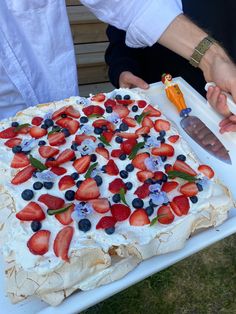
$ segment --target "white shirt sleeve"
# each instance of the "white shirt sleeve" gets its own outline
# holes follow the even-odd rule
[[[183,13],[182,8],[182,0],[112,0],[81,0],[81,2],[91,10],[97,17],[103,21],[126,31],[126,44],[131,47],[137,48],[139,47],[152,46],[161,36],[171,22],[179,15]]]

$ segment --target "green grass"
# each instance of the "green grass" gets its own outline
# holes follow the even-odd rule
[[[141,314],[145,313],[150,314],[186,314],[236,314],[236,235],[234,235],[186,259],[163,271],[158,273],[139,283],[127,289],[99,304],[83,312],[83,314],[134,314]]]

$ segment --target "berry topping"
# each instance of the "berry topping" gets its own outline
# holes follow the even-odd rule
[[[116,178],[118,179],[114,179],[109,185],[109,191],[115,194],[115,193],[119,193],[122,188],[126,189],[125,184],[120,178]]]
[[[37,126],[33,126],[30,130],[30,132],[29,132],[32,137],[36,139],[40,138],[46,135],[47,134],[47,130],[46,130],[42,128]]]
[[[59,146],[65,144],[66,140],[65,142],[65,137],[64,133],[60,132],[56,132],[58,133],[49,134],[48,137],[49,144],[52,146]]]
[[[85,140],[89,139],[95,142],[96,141],[96,137],[95,136],[91,136],[84,134],[79,134],[81,135],[76,135],[75,137],[75,141],[78,145],[82,145],[80,144]]]
[[[127,182],[126,181],[125,186],[127,190],[131,190],[133,188],[133,184],[131,182]]]
[[[150,171],[138,171],[140,172],[136,172],[138,173],[136,174],[139,181],[141,182],[145,182],[145,181],[154,177],[154,173]]]
[[[22,147],[19,145],[17,145],[13,147],[12,150],[12,151],[14,154],[22,152]]]
[[[144,209],[136,209],[131,215],[129,219],[130,225],[135,226],[143,226],[151,223],[146,212]]]
[[[166,120],[161,119],[157,119],[155,122],[154,127],[157,132],[159,132],[163,130],[166,131],[170,130],[170,122]]]
[[[128,178],[128,174],[129,175],[127,171],[123,170],[121,170],[120,173],[120,177],[124,179]]]
[[[149,206],[144,209],[149,217],[150,216],[153,214],[154,210],[155,209],[151,206]]]
[[[93,101],[99,102],[103,102],[104,101],[106,97],[103,93],[100,93],[95,95],[90,99]]]
[[[180,187],[180,193],[184,194],[186,196],[190,196],[188,197],[195,196],[199,193],[197,192],[199,192],[196,183],[191,182],[187,182],[189,183],[186,183]]]
[[[72,223],[73,221],[71,217],[72,212],[74,211],[74,206],[75,208],[74,204],[68,205],[68,204],[64,206],[66,207],[70,206],[68,209],[60,213],[56,214],[55,213],[55,217],[61,224],[65,225],[68,225]]]
[[[80,112],[77,110],[71,105],[72,106],[68,106],[65,111],[65,115],[66,114],[71,117],[76,118],[78,119],[80,116]]]
[[[145,163],[145,159],[149,158],[149,154],[147,153],[141,153],[137,155],[136,156],[132,161],[132,163],[134,167],[139,169],[142,170],[147,170]]]
[[[32,221],[31,226],[32,231],[35,232],[39,231],[40,230],[42,226],[41,222],[36,220],[37,221]]]
[[[121,199],[120,194],[114,194],[112,198],[112,200],[115,204],[116,203],[120,202]]]
[[[179,216],[186,215],[187,215],[190,207],[189,201],[187,197],[183,195],[179,195],[179,196],[174,197],[171,203],[170,204],[172,209],[175,213],[175,214]]]
[[[14,156],[10,166],[12,167],[10,168],[23,168],[29,165],[30,163],[28,157],[23,153],[16,153]]]
[[[33,184],[33,189],[35,190],[39,190],[43,188],[43,183],[42,183],[38,181]]]
[[[161,190],[167,193],[171,192],[172,191],[178,187],[179,183],[175,181],[168,181],[167,183],[166,181],[163,185]]]
[[[38,204],[34,202],[30,202],[20,211],[16,214],[16,218],[23,221],[31,221],[36,220],[40,221],[45,219],[45,215],[42,209]]]
[[[119,170],[117,166],[113,160],[109,160],[105,168],[106,173],[110,175],[117,175],[119,174]]]
[[[55,174],[59,176],[60,176],[66,173],[67,171],[65,168],[61,167],[59,167],[55,166],[51,168],[51,171]]]
[[[65,196],[66,200],[71,201],[73,201],[75,198],[75,192],[72,190],[68,190],[67,192],[66,190]]]
[[[134,166],[132,164],[128,164],[125,169],[127,170],[125,171],[132,172],[134,170]]]
[[[191,196],[190,199],[193,204],[194,204],[198,202],[198,197],[196,196]]]
[[[60,180],[58,184],[59,190],[63,191],[68,189],[74,186],[75,184],[75,182],[73,178],[71,177],[73,176],[68,175],[64,175],[66,176],[63,176]]]
[[[127,139],[129,140],[125,140],[121,145],[121,149],[125,154],[129,155],[132,151],[134,147],[137,143],[137,140],[135,139]]]
[[[160,147],[156,147],[152,149],[152,154],[156,156],[166,156],[170,157],[174,155],[174,150],[173,146],[172,146],[168,144],[163,143]]]
[[[109,227],[111,228],[106,228],[105,231],[108,235],[110,235],[114,233],[115,231],[115,227]]]
[[[159,117],[161,116],[161,112],[153,107],[154,106],[148,105],[143,111],[144,113],[148,113],[148,117]]]
[[[180,135],[173,135],[169,137],[168,138],[169,142],[174,143],[176,143],[180,137],[178,136]]]
[[[95,180],[91,178],[89,178],[84,181],[83,181],[76,192],[75,196],[77,200],[90,200],[98,198],[100,194],[98,187]]]
[[[24,190],[21,194],[21,196],[24,200],[28,201],[31,200],[34,196],[34,192],[32,190],[28,189]]]
[[[63,260],[67,262],[69,262],[69,260],[68,253],[71,241],[73,236],[74,230],[72,226],[69,226],[65,227],[61,230],[58,233],[54,241],[53,248],[55,255]]]
[[[54,183],[52,182],[44,182],[43,185],[45,189],[49,190],[53,188]]]
[[[97,186],[101,186],[103,182],[102,178],[100,177],[102,176],[96,175],[94,178],[94,179],[96,182]]]
[[[184,162],[186,161],[186,156],[182,154],[180,155],[178,155],[176,159]]]
[[[58,156],[56,159],[57,165],[60,165],[67,162],[72,160],[75,156],[75,155],[74,151],[70,149],[65,149],[67,150],[62,151]]]
[[[30,165],[26,167],[15,175],[15,176],[11,181],[11,182],[13,185],[17,185],[23,183],[27,181],[31,178],[33,174],[36,169],[36,168]]]
[[[99,213],[105,213],[109,211],[110,209],[110,204],[108,200],[109,199],[104,198],[100,198],[98,199],[94,199],[89,201],[89,202],[92,206],[95,211]]]
[[[191,168],[187,163],[179,160],[176,160],[176,161],[173,166],[173,169],[177,171],[183,172],[192,176],[196,176],[197,175],[196,171]]]
[[[112,216],[105,216],[103,217],[99,220],[99,221],[96,226],[96,229],[105,229],[109,228],[114,227],[116,223],[116,219]]]
[[[141,208],[145,205],[144,204],[143,200],[139,198],[135,198],[134,200],[133,198],[132,205],[134,208]]]
[[[65,203],[63,199],[49,194],[43,194],[39,197],[38,201],[43,203],[50,209],[56,210],[57,209],[63,208],[64,204]]]
[[[35,255],[43,255],[48,252],[49,247],[50,231],[46,230],[39,230],[28,240],[27,245],[31,253]]]
[[[162,224],[169,224],[173,222],[175,217],[171,210],[169,206],[162,206],[158,208],[157,212],[158,222]]]
[[[16,128],[14,127],[10,127],[0,132],[0,138],[5,139],[10,139],[15,137],[17,133],[15,131]]]
[[[87,155],[82,157],[78,159],[77,159],[73,162],[73,166],[79,174],[83,174],[84,173],[88,170],[90,163],[91,159],[89,155]]]
[[[39,153],[41,156],[41,157],[45,158],[49,158],[54,156],[58,154],[59,153],[59,149],[53,148],[55,147],[47,146],[40,146],[39,149]]]
[[[117,221],[123,221],[127,219],[130,216],[131,212],[130,208],[128,206],[121,204],[113,204],[111,207],[111,211],[112,215],[116,220]]]
[[[214,175],[215,175],[213,170],[210,166],[206,165],[201,165],[198,167],[198,171],[199,171],[204,175],[210,179],[214,177]]]
[[[149,127],[150,130],[154,125],[151,119],[147,116],[143,118],[142,122],[142,126],[145,127]]]
[[[6,146],[10,148],[12,148],[16,146],[20,146],[20,145],[22,141],[20,138],[13,138],[8,140],[3,144]]]
[[[79,230],[83,231],[84,232],[88,232],[91,228],[91,223],[89,219],[83,218],[85,219],[81,219],[78,223],[78,226]]]
[[[149,196],[150,192],[149,189],[149,184],[145,183],[144,184],[138,187],[134,193],[134,194],[138,196],[138,198],[143,199],[144,199]],[[136,206],[133,207],[137,208],[144,207],[142,206],[137,207],[137,204],[135,204]],[[139,201],[134,201],[139,199],[134,199],[133,202],[137,203]]]
[[[109,160],[109,152],[106,148],[98,147],[96,149],[96,153],[102,156],[106,159]]]

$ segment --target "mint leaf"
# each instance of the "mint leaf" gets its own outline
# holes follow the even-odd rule
[[[31,125],[29,123],[25,123],[25,124],[18,125],[14,130],[14,132],[18,132],[19,131],[23,128],[25,127],[29,127]]]
[[[195,182],[198,178],[195,177],[180,171],[170,171],[167,173],[169,178],[172,179],[176,177],[178,177],[185,180],[189,182]]]
[[[86,179],[91,177],[91,174],[94,169],[95,169],[98,164],[98,162],[97,162],[93,164],[89,167],[89,168],[86,174],[85,173],[85,177]]]
[[[146,111],[148,112],[144,112],[140,115],[139,116],[136,121],[139,123],[137,124],[141,124],[141,123],[144,117],[148,116],[150,113],[150,111]]]
[[[45,166],[45,165],[31,155],[30,156],[29,160],[31,164],[31,165],[41,171],[49,169]]]
[[[119,193],[120,195],[121,200],[124,204],[128,206],[128,205],[125,198],[125,189],[123,188],[121,188]]]
[[[98,136],[98,138],[101,142],[107,146],[112,146],[110,144],[102,134],[99,138]]]
[[[52,209],[48,209],[47,212],[48,215],[54,215],[65,212],[66,211],[74,204],[70,204],[66,207],[54,210]]]
[[[145,142],[139,142],[141,143],[137,143],[134,147],[132,151],[129,155],[129,159],[131,160],[134,159],[138,152],[145,144]]]
[[[162,215],[158,215],[151,221],[150,226],[150,227],[157,223],[159,218],[169,216],[166,214],[160,214]]]

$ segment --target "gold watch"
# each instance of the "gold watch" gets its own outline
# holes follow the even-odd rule
[[[197,67],[198,67],[202,58],[206,52],[211,46],[212,44],[216,42],[216,40],[212,38],[212,37],[208,35],[208,36],[203,39],[195,48],[193,53],[191,57],[190,56],[190,61],[189,61],[192,66]]]

